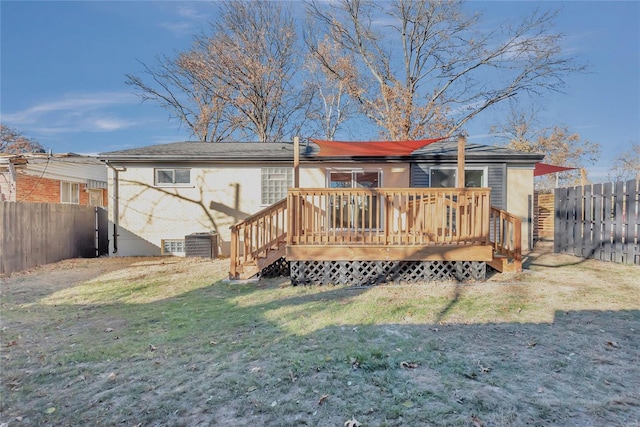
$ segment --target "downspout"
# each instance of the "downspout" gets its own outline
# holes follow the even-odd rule
[[[110,164],[108,160],[104,161],[108,167],[112,169],[114,173],[113,194],[113,250],[112,254],[116,254],[118,249],[117,240],[118,235],[119,215],[119,172],[117,168]]]

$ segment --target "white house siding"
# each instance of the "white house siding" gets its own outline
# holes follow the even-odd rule
[[[529,247],[529,240],[532,214],[529,201],[533,200],[534,186],[533,167],[512,167],[507,167],[507,184],[506,211],[521,218],[522,224],[522,249],[526,251]]]
[[[118,172],[119,182],[118,206],[119,215],[119,235],[117,241],[117,255],[125,256],[142,255],[160,255],[162,239],[183,239],[187,235],[197,232],[217,231],[221,254],[229,254],[230,226],[263,208],[260,203],[261,195],[261,165],[207,165],[163,164],[160,168],[191,168],[191,185],[184,187],[155,187],[154,182],[154,167],[141,165],[135,166],[127,165],[125,171]],[[110,221],[116,208],[114,197],[113,185],[114,171],[109,169]],[[268,167],[285,167],[290,165],[269,164]],[[113,254],[113,239],[111,235],[111,252]]]
[[[286,164],[242,165],[198,165],[172,164],[159,166],[163,168],[191,168],[191,185],[184,187],[155,187],[154,182],[154,167],[146,165],[127,165],[126,170],[119,172],[118,208],[119,212],[117,248],[117,255],[124,256],[147,255],[161,255],[162,239],[181,239],[195,232],[217,231],[221,254],[228,255],[230,235],[229,227],[238,221],[265,208],[261,203],[261,167],[292,167]],[[404,188],[410,186],[410,167],[408,163],[386,164],[379,163],[361,164],[351,167],[343,163],[317,165],[310,163],[300,165],[300,185],[304,188],[322,188],[326,186],[327,171],[351,169],[378,170],[382,171],[382,186],[388,188]],[[524,249],[528,246],[529,226],[529,196],[533,194],[533,168],[508,167],[507,172],[507,210],[523,219],[522,240]],[[109,169],[109,213],[112,222],[115,205],[113,184],[114,172]],[[113,228],[110,232],[110,253],[113,253]]]

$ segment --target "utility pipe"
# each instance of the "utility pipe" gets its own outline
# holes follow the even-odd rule
[[[113,190],[113,250],[112,254],[116,254],[118,249],[117,243],[119,220],[119,170],[114,166],[107,160],[105,162],[108,167],[112,169],[114,173]]]

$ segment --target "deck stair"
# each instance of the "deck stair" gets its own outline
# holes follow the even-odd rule
[[[251,278],[257,275],[264,269],[270,266],[285,255],[286,239],[287,207],[286,198],[231,226],[231,259],[230,278],[243,280]]]
[[[487,263],[488,265],[500,272],[522,272],[521,222],[520,218],[505,211],[492,206],[490,212],[490,240],[494,250],[493,259]]]

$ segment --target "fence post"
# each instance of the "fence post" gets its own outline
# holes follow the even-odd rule
[[[614,262],[619,263],[623,262],[623,244],[622,240],[623,236],[623,223],[624,201],[625,197],[624,188],[624,181],[619,181],[615,183],[615,223],[613,248]]]

